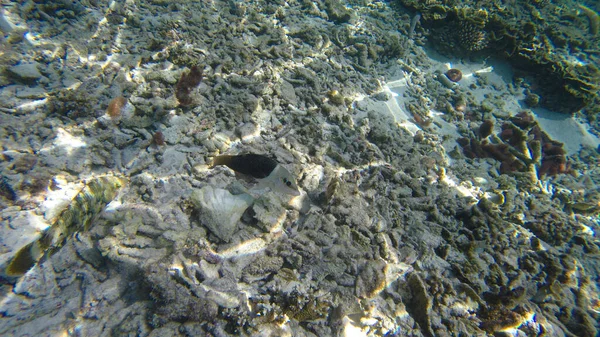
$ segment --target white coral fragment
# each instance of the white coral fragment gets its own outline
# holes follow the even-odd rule
[[[247,194],[234,195],[225,189],[215,188],[209,185],[193,192],[190,198],[196,207],[200,208],[200,222],[204,225],[222,241],[229,242],[237,227],[237,225],[244,212],[253,203],[253,198]]]

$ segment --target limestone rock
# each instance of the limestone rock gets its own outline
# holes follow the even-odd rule
[[[30,63],[24,63],[13,66],[9,68],[9,72],[13,75],[19,79],[23,81],[35,81],[42,77],[42,75],[38,68],[39,64],[35,62]]]

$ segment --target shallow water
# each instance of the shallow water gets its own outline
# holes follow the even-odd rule
[[[598,3],[561,1],[461,2],[421,1],[96,1],[4,2],[1,10],[0,155],[0,334],[15,336],[101,335],[292,336],[539,336],[597,336],[600,307],[598,277],[600,189],[598,122]],[[214,156],[256,153],[275,160],[298,184],[300,196],[277,192],[278,175],[269,176],[261,163],[260,177],[244,175],[227,167],[211,165]]]

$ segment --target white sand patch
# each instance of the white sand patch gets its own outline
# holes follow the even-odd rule
[[[533,110],[541,128],[554,140],[558,141],[565,144],[564,148],[567,152],[567,155],[574,155],[583,147],[597,148],[600,144],[600,139],[588,131],[589,125],[572,116],[555,112],[542,108],[537,108]]]

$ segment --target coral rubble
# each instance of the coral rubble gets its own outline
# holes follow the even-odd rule
[[[2,46],[0,71],[0,222],[0,335],[281,336],[425,336],[550,335],[596,336],[598,331],[597,238],[600,193],[596,146],[573,151],[550,138],[530,113],[513,115],[519,87],[486,66],[479,68],[453,58],[450,67],[426,54],[426,39],[471,56],[498,51],[501,42],[514,43],[509,34],[541,35],[534,24],[516,32],[497,29],[501,7],[453,6],[453,1],[403,1],[421,13],[400,12],[383,1],[152,1],[102,1],[14,2],[4,5],[0,17],[13,23]],[[211,167],[210,159],[225,153],[262,153],[286,165],[302,193],[253,193],[242,176],[224,167]],[[550,98],[533,85],[528,88],[533,106]],[[525,8],[545,14],[556,3],[540,0]],[[459,68],[463,78],[453,83],[445,72]],[[442,32],[438,41],[430,32]]]

